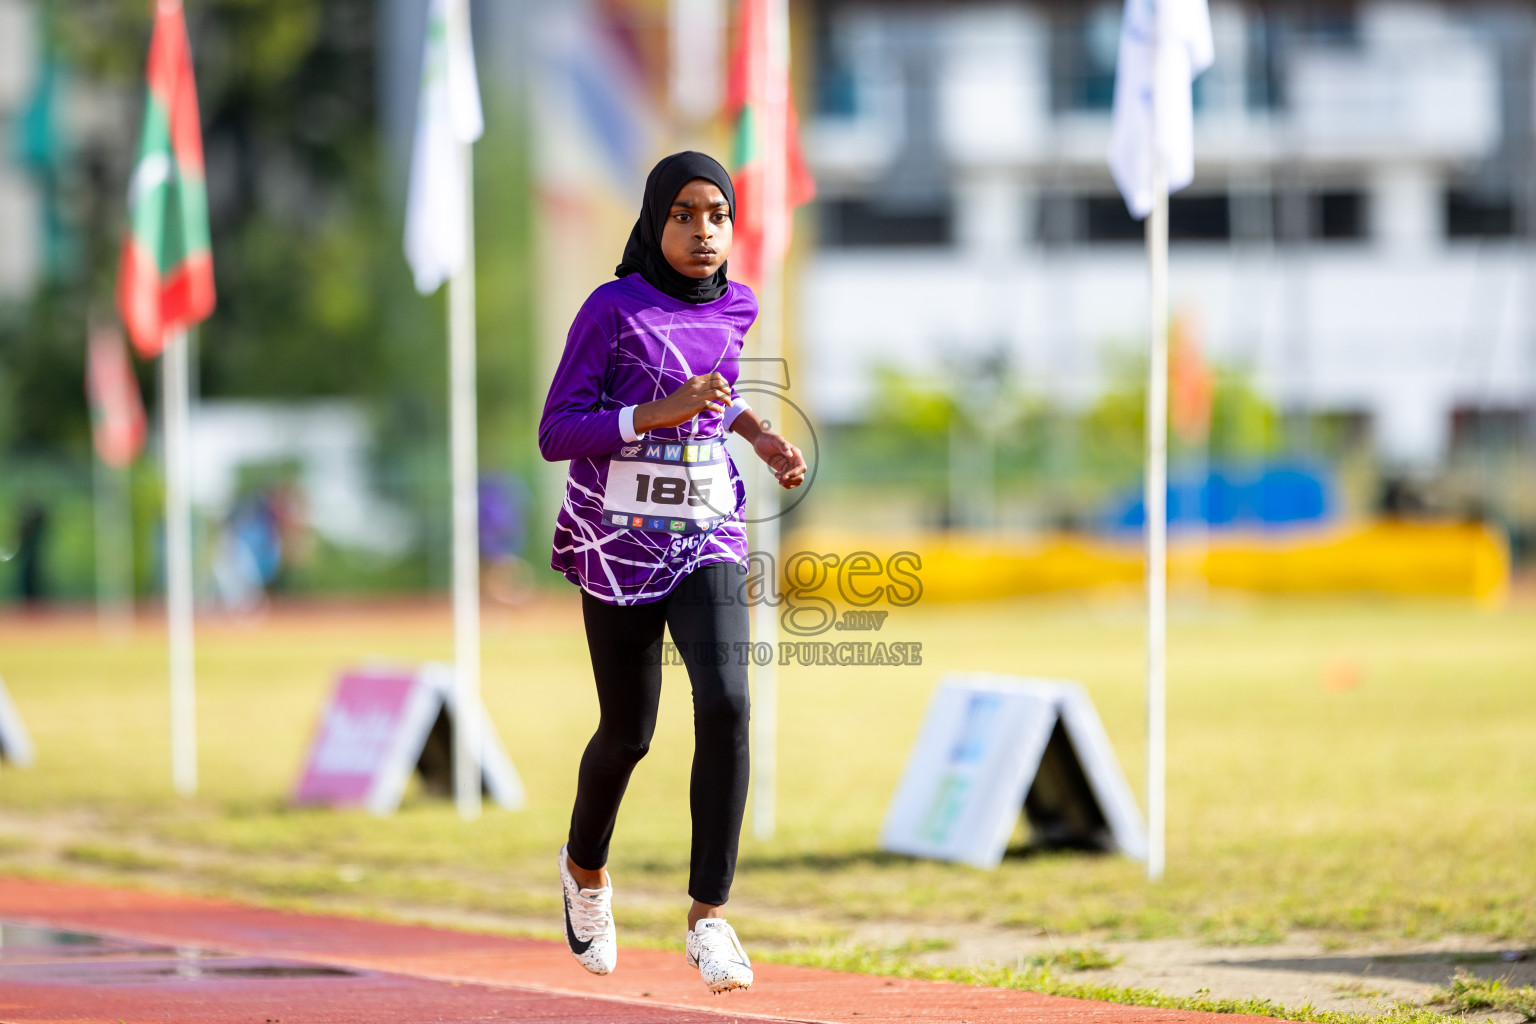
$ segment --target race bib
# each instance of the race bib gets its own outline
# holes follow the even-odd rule
[[[605,523],[618,527],[675,534],[704,533],[732,515],[735,509],[735,493],[731,481],[725,443],[721,440],[697,442],[628,442],[610,458],[603,504]]]

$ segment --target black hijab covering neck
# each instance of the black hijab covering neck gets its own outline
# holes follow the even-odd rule
[[[736,203],[731,179],[721,164],[704,153],[685,151],[663,158],[651,171],[646,182],[641,211],[625,247],[621,262],[614,272],[620,278],[636,273],[658,290],[681,301],[697,304],[714,301],[725,294],[728,286],[725,262],[714,274],[702,279],[693,278],[674,269],[661,251],[660,240],[672,203],[683,186],[693,179],[705,179],[720,188],[734,215]]]

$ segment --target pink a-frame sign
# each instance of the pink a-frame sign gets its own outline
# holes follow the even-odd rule
[[[429,737],[440,716],[446,716],[451,729],[455,718],[451,670],[437,664],[415,668],[373,667],[346,671],[340,676],[323,713],[293,798],[296,803],[362,807],[378,814],[389,814],[397,807],[412,773],[418,768]],[[494,729],[482,710],[482,774],[486,791],[500,806],[517,810],[525,800],[520,779],[501,746]]]

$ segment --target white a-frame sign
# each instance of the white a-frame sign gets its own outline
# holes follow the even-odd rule
[[[30,736],[5,687],[4,682],[0,679],[0,759],[19,767],[29,767],[33,762],[34,751]]]
[[[1081,686],[1068,682],[975,674],[949,676],[936,690],[883,825],[880,847],[892,852],[993,868],[1000,862],[1022,811],[1030,826],[1034,844],[1120,851],[1138,860],[1146,857],[1146,834],[1141,815],[1092,702]]]

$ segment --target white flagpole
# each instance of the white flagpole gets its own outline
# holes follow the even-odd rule
[[[118,641],[125,639],[133,629],[132,580],[132,534],[128,468],[109,466],[97,453],[93,461],[93,489],[96,555],[96,585],[98,628],[103,635]]]
[[[763,159],[761,199],[762,203],[763,285],[758,322],[760,355],[764,360],[780,359],[783,348],[784,266],[780,254],[784,247],[782,215],[785,204],[787,155],[785,151],[789,52],[787,0],[767,0],[766,59],[761,62],[764,109],[758,124],[757,150]],[[777,660],[771,657],[767,664],[756,667],[756,684],[753,696],[753,830],[757,839],[771,839],[776,828],[777,744]],[[780,537],[778,518],[781,500],[775,484],[765,482],[756,495],[757,545],[775,574],[779,571]],[[765,601],[754,608],[754,640],[777,652],[778,630],[777,609]]]
[[[1166,604],[1167,592],[1166,537],[1168,359],[1168,186],[1166,168],[1157,130],[1158,90],[1162,84],[1161,63],[1164,58],[1163,19],[1159,18],[1154,41],[1152,124],[1150,136],[1154,207],[1146,221],[1146,240],[1149,264],[1150,324],[1146,417],[1146,465],[1145,482],[1147,622],[1146,633],[1146,679],[1148,840],[1147,875],[1153,881],[1163,876],[1165,852],[1166,744]]]
[[[463,268],[449,280],[450,413],[453,541],[452,545],[456,720],[453,735],[453,769],[455,801],[459,816],[465,821],[477,819],[481,812],[481,669],[475,300],[475,269],[472,143],[455,143],[462,147],[465,205],[465,256]],[[469,15],[467,0],[450,0],[449,16],[467,27]]]
[[[116,511],[108,505],[116,505],[109,497],[111,467],[97,453],[93,460],[93,500],[95,547],[95,576],[98,629],[104,635],[117,632],[114,621],[116,609],[115,593],[118,576],[115,570],[114,540],[109,542],[108,536],[112,531],[112,512]]]
[[[198,783],[193,614],[192,534],[189,479],[189,347],[186,329],[172,331],[162,353],[161,368],[165,489],[165,531],[166,598],[171,690],[172,775],[175,792],[188,798],[196,793]]]

